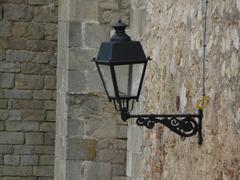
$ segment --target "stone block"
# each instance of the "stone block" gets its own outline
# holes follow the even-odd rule
[[[50,23],[46,23],[48,24],[45,24],[44,29],[44,35],[46,40],[57,40],[58,32],[57,28],[57,24]]]
[[[125,139],[123,138],[127,139],[127,130],[128,130],[127,126],[118,126],[117,133],[117,137],[120,138]]]
[[[55,145],[55,132],[47,132],[49,133],[45,133],[44,140],[44,144],[51,145]]]
[[[49,121],[56,121],[56,111],[47,111],[46,120]]]
[[[49,177],[50,175],[50,177],[54,175],[54,166],[35,166],[37,167],[33,167],[33,175],[38,176],[45,176]]]
[[[40,165],[54,165],[55,156],[53,155],[41,155],[40,158]]]
[[[33,51],[48,52],[56,52],[57,43],[55,41],[41,40],[28,40],[26,44],[27,51],[28,50]]]
[[[91,94],[81,94],[73,95],[69,94],[67,99],[67,103],[69,107],[69,116],[74,119],[78,119],[82,114],[86,114],[97,115],[100,113],[102,106],[102,102],[99,96]]]
[[[0,87],[3,88],[12,88],[14,85],[14,77],[15,77],[13,73],[0,73]]]
[[[20,64],[16,63],[8,62],[0,62],[0,72],[20,72]]]
[[[31,5],[48,5],[52,3],[52,0],[30,0],[27,2]]]
[[[38,75],[26,75],[18,74],[20,75],[16,75],[15,84],[17,89],[27,89],[25,90],[32,89],[42,89],[43,87],[43,77]]]
[[[118,2],[111,1],[113,2],[101,2],[99,3],[99,7],[102,9],[114,10],[118,10],[119,9],[118,4]]]
[[[27,23],[23,22],[14,22],[12,25],[12,31],[13,37],[20,38],[26,38],[28,36],[27,31]]]
[[[4,155],[4,164],[7,165],[19,165],[20,161],[20,159],[19,155]]]
[[[22,63],[21,66],[21,72],[24,74],[34,74],[38,75],[36,74],[45,75],[55,75],[56,73],[56,68],[52,66],[45,64],[29,63]]]
[[[55,151],[55,147],[53,146],[39,145],[41,146],[35,146],[34,149],[34,154],[49,155],[53,155]]]
[[[128,177],[122,176],[112,176],[112,180],[126,180],[127,178]],[[129,178],[128,180],[130,180]]]
[[[43,100],[48,100],[52,99],[53,91],[41,90],[36,90],[34,91],[33,92],[33,97],[34,99]]]
[[[94,160],[96,156],[96,140],[91,139],[87,139],[71,138],[72,139],[67,139],[67,153],[66,155],[68,160]]]
[[[37,23],[29,23],[27,29],[27,35],[28,39],[38,40],[39,39],[44,39],[44,30],[42,26],[44,25]]]
[[[55,110],[56,108],[56,101],[45,101],[44,108],[44,109],[49,110]]]
[[[56,76],[52,75],[47,75],[46,77],[45,75],[44,82],[44,88],[47,89],[56,89]]]
[[[85,32],[86,36],[85,37],[86,41],[86,45],[87,47],[96,48],[98,49],[100,46],[101,42],[108,41],[110,38],[110,26],[108,25],[102,25],[95,23],[86,23]]]
[[[25,145],[15,145],[14,148],[14,154],[21,155],[26,155],[33,154],[34,148],[34,146],[27,145],[23,144]]]
[[[69,5],[70,11],[70,19],[73,20],[78,21],[87,20],[91,20],[98,21],[98,0],[87,0],[89,1],[81,0],[72,0]]]
[[[51,53],[47,52],[36,52],[34,57],[32,61],[33,62],[35,63],[46,64],[48,63],[52,55]]]
[[[14,100],[13,103],[13,108],[16,109],[43,109],[44,107],[44,102],[39,100]]]
[[[27,45],[27,40],[24,38],[12,38],[10,39],[9,37],[5,43],[6,48],[16,50],[22,50],[26,49]],[[0,42],[0,48],[1,46],[1,40]]]
[[[5,98],[14,99],[31,99],[33,98],[32,91],[30,90],[4,90],[4,96]]]
[[[61,48],[65,48],[65,50],[67,50],[69,46],[69,22],[67,21],[59,21],[58,26],[58,43]],[[57,53],[59,53],[63,54],[63,51],[62,50]],[[60,56],[64,58],[62,59],[65,59],[64,56]],[[61,18],[60,16],[59,18]],[[65,52],[64,54],[66,54]]]
[[[81,22],[75,21],[70,21],[69,26],[69,46],[72,47],[81,47],[83,43],[83,39],[82,36],[83,38],[82,26],[83,26]]]
[[[66,160],[66,179],[67,179],[75,180],[84,179],[83,175],[84,173],[84,166],[83,161],[75,160]],[[59,165],[59,171],[61,171]]]
[[[32,60],[34,55],[32,52],[24,50],[7,50],[6,53],[6,59],[7,61],[22,62],[28,62]]]
[[[95,63],[88,62],[97,54],[97,53],[95,49],[85,49],[77,47],[73,47],[69,49],[69,56],[68,69],[75,70],[79,70],[83,69],[86,70],[90,70],[92,71],[97,68],[96,67]]]
[[[6,121],[5,126],[6,124],[6,130],[9,131],[22,131],[20,132],[25,131],[38,131],[39,129],[39,124],[38,122],[34,122],[20,121]]]
[[[44,120],[46,115],[45,111],[39,110],[27,110],[23,112],[23,120],[27,120],[38,121],[42,121]]]
[[[21,110],[9,110],[8,112],[8,116],[7,120],[22,120],[22,115],[23,117],[22,112]]]
[[[14,149],[13,146],[9,145],[0,145],[0,154],[12,154]]]
[[[58,14],[57,14],[58,12],[56,7],[52,6],[43,6],[45,7],[37,6],[39,7],[34,7],[34,21],[38,22],[42,22],[46,23],[44,22],[53,23],[57,23],[58,18]]]
[[[84,91],[86,87],[85,88],[86,84],[86,75],[84,71],[70,70],[68,72],[68,84],[69,92],[80,92]]]
[[[30,133],[26,133],[25,136],[25,140],[26,142],[24,143],[29,144],[35,144],[33,145],[39,144],[43,144],[44,138],[44,133],[36,132],[32,132]]]
[[[4,18],[8,20],[13,20],[20,21],[22,20],[27,21],[31,20],[33,16],[33,12],[30,6],[22,5],[8,4],[4,4]]]
[[[8,111],[6,110],[0,110],[0,120],[3,121],[8,119]]]
[[[85,167],[84,172],[84,178],[82,179],[89,179],[106,180],[111,180],[111,163],[109,162],[103,163],[105,162],[84,162]]]
[[[0,132],[0,144],[23,144],[24,142],[24,134],[21,132]]]
[[[104,149],[97,152],[97,158],[95,158],[99,161],[102,161],[106,162],[111,161],[112,163],[119,164],[124,164],[126,161],[126,151],[124,150],[107,149],[106,149]]]
[[[25,166],[32,165],[38,165],[39,161],[39,159],[38,155],[21,155],[21,165]]]
[[[42,122],[44,123],[41,123],[40,127],[40,131],[55,132],[55,123],[46,122]]]
[[[0,121],[0,130],[3,131],[4,129],[4,122],[6,121]]]
[[[135,126],[130,126],[128,129],[128,139],[127,144],[128,150],[135,152],[142,152],[143,140],[143,136],[141,135],[145,132],[144,131],[141,127]],[[139,138],[134,138],[137,137]]]
[[[67,133],[69,137],[80,137],[84,135],[84,121],[76,120],[69,120],[67,123]]]
[[[32,167],[22,166],[0,166],[0,169],[2,169],[2,175],[15,176],[31,176],[32,174]]]
[[[5,58],[5,50],[0,49],[0,61],[4,60]]]
[[[127,148],[127,140],[123,140],[117,139],[115,142],[115,148],[118,149],[126,150]]]
[[[122,176],[126,175],[126,165],[112,165],[112,175],[115,176]]]
[[[0,109],[7,109],[8,105],[8,100],[4,99],[0,99]]]
[[[0,33],[0,37],[7,37],[11,36],[11,31],[10,26],[11,24],[9,22],[5,21],[0,21],[0,28],[1,26]]]

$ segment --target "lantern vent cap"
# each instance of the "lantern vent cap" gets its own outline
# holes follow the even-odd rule
[[[113,36],[111,37],[111,41],[131,41],[131,39],[125,32],[125,30],[127,26],[125,23],[123,23],[121,19],[119,20],[118,21],[118,22],[112,26],[115,30],[115,32]]]

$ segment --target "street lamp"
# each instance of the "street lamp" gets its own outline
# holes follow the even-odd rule
[[[135,118],[137,125],[146,127],[152,129],[156,123],[161,123],[177,134],[183,137],[190,137],[196,135],[198,132],[198,143],[202,145],[202,132],[201,134],[203,113],[201,109],[199,109],[197,114],[129,114],[133,109],[135,101],[138,101],[144,78],[146,68],[149,58],[147,58],[139,41],[132,41],[128,35],[125,32],[127,25],[120,20],[113,27],[115,30],[115,34],[111,38],[110,42],[102,42],[97,58],[93,58],[93,60],[96,64],[98,70],[107,95],[110,102],[113,102],[116,110],[121,112],[121,116],[124,121],[130,118]]]

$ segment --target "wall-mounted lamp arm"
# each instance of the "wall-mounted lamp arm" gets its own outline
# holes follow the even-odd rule
[[[138,126],[144,126],[148,128],[148,129],[152,129],[155,125],[156,123],[160,123],[169,128],[170,130],[183,137],[190,137],[196,135],[198,132],[198,144],[202,144],[203,139],[202,136],[202,125],[203,111],[201,110],[198,111],[198,114],[146,114],[141,114],[143,115],[137,114],[131,114],[126,110],[127,111],[122,110],[121,112],[121,116],[124,122],[125,121],[131,118],[137,119],[136,120],[136,122]]]

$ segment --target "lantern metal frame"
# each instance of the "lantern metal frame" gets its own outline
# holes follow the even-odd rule
[[[119,19],[118,23],[113,26],[116,32],[111,38],[110,42],[102,42],[97,58],[93,58],[93,60],[96,64],[98,70],[105,90],[107,95],[110,102],[114,102],[115,109],[121,113],[121,117],[124,122],[131,118],[136,119],[137,126],[144,126],[151,130],[155,125],[155,124],[160,123],[167,127],[172,131],[182,137],[190,137],[198,134],[198,144],[202,144],[203,140],[202,135],[202,126],[203,112],[200,108],[196,114],[131,114],[130,111],[132,111],[134,107],[135,102],[139,100],[139,98],[146,70],[146,66],[150,58],[146,58],[145,54],[139,41],[131,41],[130,37],[125,33],[127,25],[120,21]],[[122,97],[119,95],[119,91],[114,67],[120,65],[132,65],[140,63],[144,64],[144,65],[140,80],[139,88],[136,96],[126,96]],[[111,97],[108,92],[104,78],[99,66],[100,65],[105,65],[109,66],[113,85],[115,97]]]

